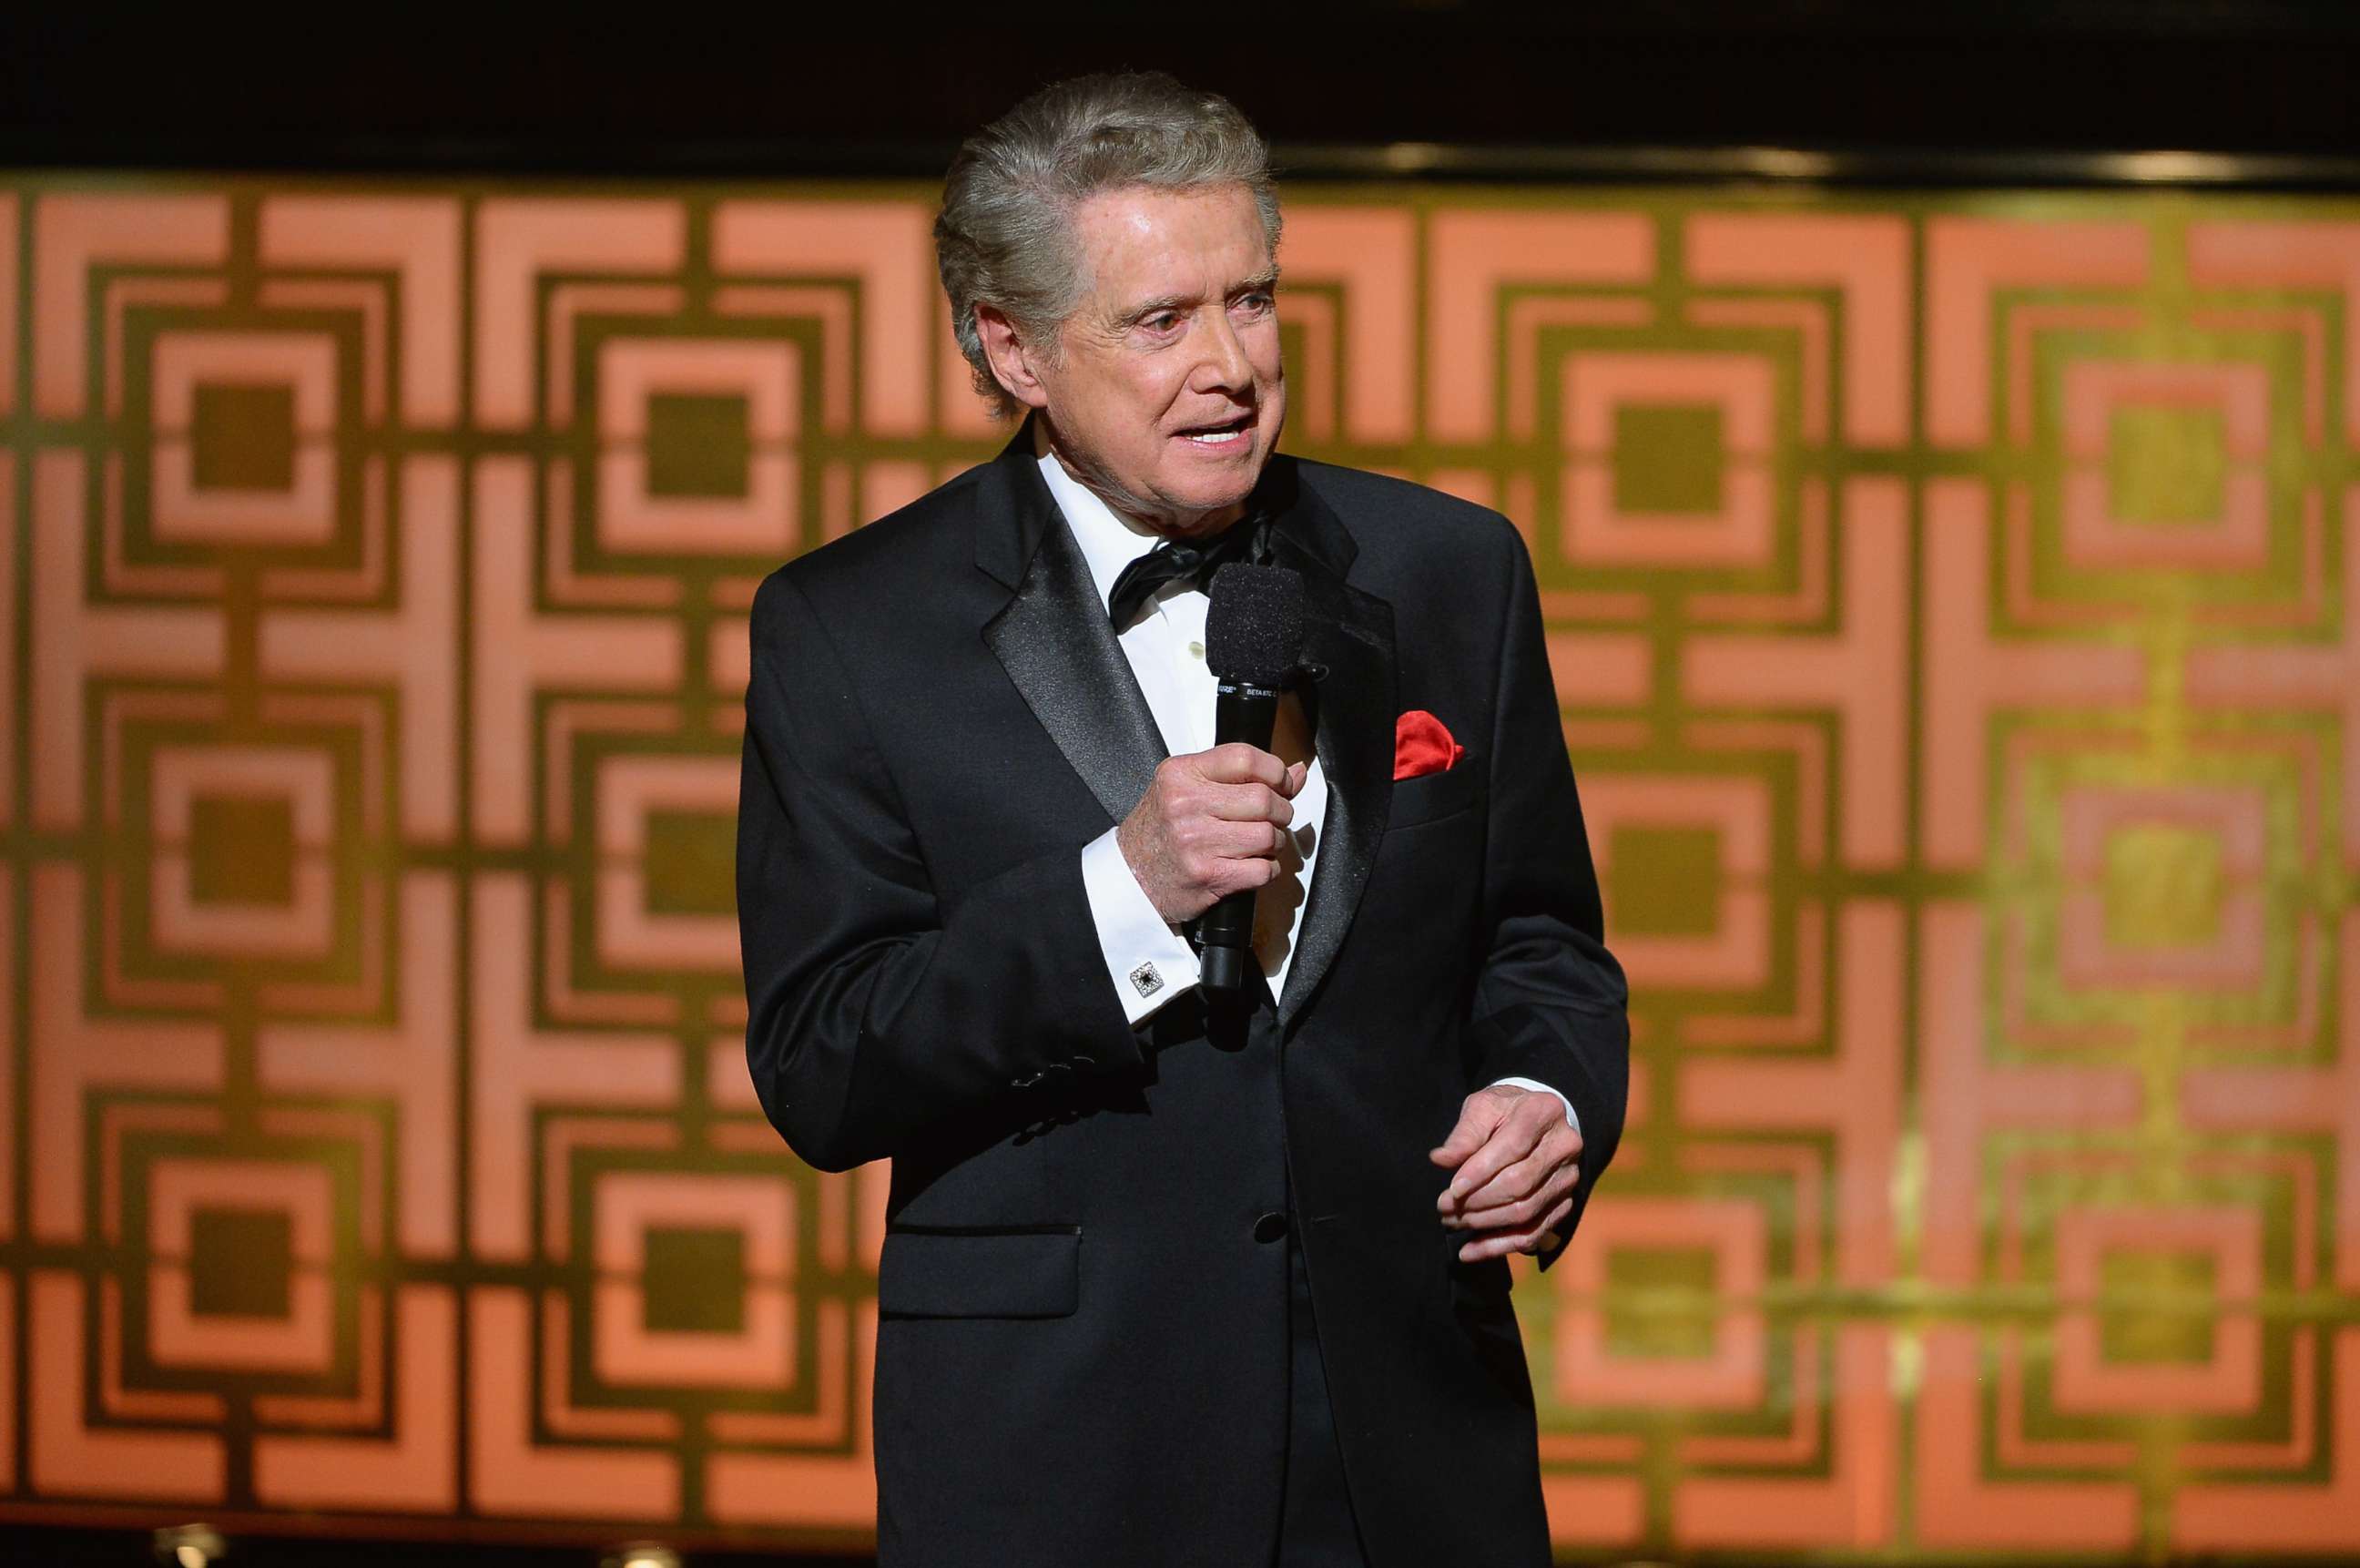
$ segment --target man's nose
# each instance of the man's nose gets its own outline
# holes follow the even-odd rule
[[[1253,375],[1251,363],[1224,309],[1217,306],[1210,313],[1210,326],[1199,336],[1203,351],[1191,377],[1190,389],[1198,391],[1234,390],[1250,385]]]

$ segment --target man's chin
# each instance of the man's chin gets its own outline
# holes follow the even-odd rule
[[[1164,491],[1162,499],[1175,515],[1188,518],[1214,518],[1228,521],[1222,514],[1240,512],[1254,491],[1268,455],[1264,454],[1262,459],[1240,464],[1233,473],[1223,477],[1224,483],[1207,483],[1205,477],[1195,477],[1195,483],[1173,486]]]
[[[1251,493],[1251,486],[1246,486],[1232,497],[1191,504],[1180,504],[1175,498],[1165,516],[1175,521],[1170,531],[1184,535],[1195,535],[1219,532],[1244,515],[1246,499]]]

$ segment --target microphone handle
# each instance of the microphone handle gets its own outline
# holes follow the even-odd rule
[[[1229,894],[1199,918],[1200,986],[1208,992],[1235,993],[1244,989],[1251,963],[1255,889]],[[1223,680],[1218,687],[1215,740],[1217,745],[1240,741],[1267,751],[1273,740],[1279,690],[1241,681]]]

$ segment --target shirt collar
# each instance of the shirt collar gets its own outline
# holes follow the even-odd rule
[[[1126,566],[1155,547],[1162,536],[1151,532],[1134,529],[1111,510],[1103,499],[1071,477],[1052,452],[1036,458],[1044,479],[1083,554],[1102,606],[1109,602],[1115,581]]]

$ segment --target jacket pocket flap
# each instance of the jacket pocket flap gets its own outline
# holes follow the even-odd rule
[[[1449,770],[1394,782],[1388,818],[1388,829],[1405,828],[1456,814],[1482,798],[1484,774],[1471,753]]]
[[[880,1313],[897,1316],[1045,1318],[1071,1315],[1078,1305],[1078,1228],[1018,1232],[888,1231],[880,1257],[878,1302]]]

